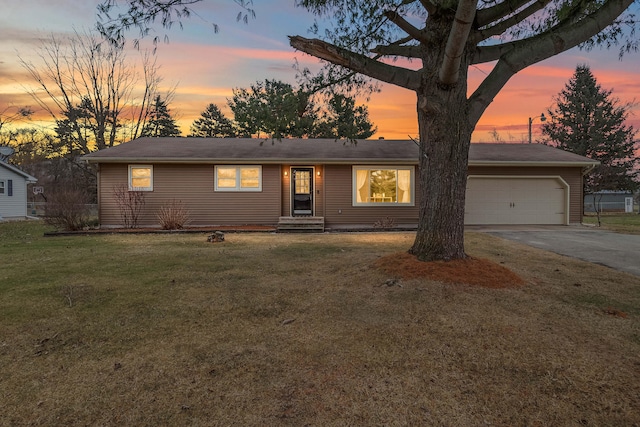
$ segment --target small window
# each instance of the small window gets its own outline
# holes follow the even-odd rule
[[[353,167],[353,202],[354,206],[363,205],[363,206],[386,205],[404,205],[413,206],[415,202],[414,195],[414,167]]]
[[[215,191],[261,191],[262,171],[261,166],[215,166]]]
[[[0,181],[0,195],[5,195],[5,181],[1,180]]]
[[[149,165],[129,165],[129,191],[153,191],[153,166]]]

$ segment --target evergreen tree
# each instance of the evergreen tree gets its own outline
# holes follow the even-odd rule
[[[603,89],[597,82],[587,65],[577,66],[575,73],[565,87],[555,98],[555,107],[549,111],[552,119],[543,124],[542,131],[545,138],[544,143],[597,160],[601,163],[585,178],[585,192],[589,193],[605,190],[633,190],[637,187],[635,166],[637,161],[634,152],[635,147],[634,138],[636,131],[630,126],[625,125],[628,105],[620,105],[617,98],[612,97],[612,91]]]
[[[327,108],[316,128],[315,137],[325,138],[366,139],[373,135],[376,131],[375,126],[369,121],[368,108],[363,105],[356,107],[354,98],[339,94],[334,94],[329,100],[327,104]]]
[[[227,119],[218,107],[214,104],[209,104],[205,110],[201,113],[201,117],[195,120],[191,126],[190,131],[190,136],[195,137],[216,137],[220,138],[229,137],[235,137],[237,133],[231,120]]]
[[[167,102],[158,95],[155,99],[151,111],[149,120],[144,127],[141,136],[146,137],[167,137],[180,136],[181,133],[176,123],[175,119],[171,116],[170,111],[167,106]]]
[[[314,96],[313,91],[301,87],[295,88],[290,84],[274,80],[267,80],[263,82],[258,82],[247,89],[237,88],[233,90],[233,98],[229,101],[229,105],[234,113],[236,125],[241,135],[248,136],[254,135],[274,138],[297,137],[305,137],[345,139],[366,139],[375,133],[376,129],[369,119],[367,106],[355,106],[355,98],[334,93],[324,106],[322,115],[319,115],[319,108],[312,100]]]
[[[244,136],[266,136],[277,139],[285,137],[304,137],[310,134],[316,119],[316,114],[309,95],[301,89],[294,89],[292,85],[281,81],[267,79],[263,82],[258,81],[248,89],[240,88],[233,89],[233,96],[228,103],[234,114],[235,121],[239,129],[239,133]]]

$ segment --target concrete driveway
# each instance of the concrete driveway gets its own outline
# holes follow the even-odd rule
[[[640,276],[640,235],[619,234],[585,226],[552,226],[530,227],[469,227],[468,231],[479,231],[553,252],[610,267],[614,269]]]

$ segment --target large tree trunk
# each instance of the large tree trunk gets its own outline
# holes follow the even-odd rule
[[[420,136],[419,184],[421,192],[417,235],[410,252],[423,261],[460,259],[466,257],[464,249],[464,212],[468,162],[468,154],[471,136],[471,130],[467,123],[464,104],[456,103],[456,105],[446,104],[445,110],[437,113],[429,112],[419,106],[418,113]]]
[[[427,47],[423,61],[425,71],[423,83],[416,91],[418,100],[417,105],[420,142],[419,177],[419,187],[421,192],[417,235],[410,252],[423,261],[465,259],[464,242],[464,213],[468,163],[468,155],[473,127],[470,123],[467,96],[467,70],[470,57],[467,53],[462,55],[457,82],[451,85],[443,85],[438,78],[438,70],[444,50],[442,42],[446,37],[431,35],[430,40],[438,41]],[[448,25],[438,25],[434,24],[431,28],[444,34],[448,31]]]

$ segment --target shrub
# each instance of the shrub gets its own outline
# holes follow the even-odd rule
[[[129,191],[127,184],[113,186],[114,197],[118,206],[123,224],[124,228],[136,228],[138,225],[138,220],[141,212],[145,204],[145,193],[140,191]]]
[[[90,215],[89,200],[89,195],[83,190],[69,185],[65,185],[59,187],[48,196],[45,208],[45,222],[56,227],[58,229],[69,231],[75,231],[80,230],[88,225]]]
[[[190,222],[190,217],[189,212],[181,201],[172,200],[168,206],[161,207],[157,215],[159,221],[162,229],[169,230],[181,229]]]
[[[388,216],[384,218],[374,222],[373,227],[376,229],[390,229],[394,228],[395,224],[395,222],[393,218]]]

